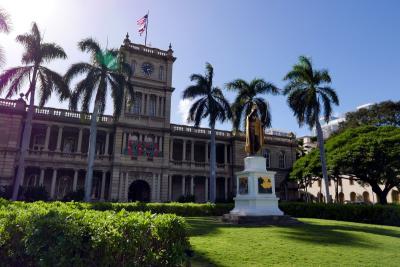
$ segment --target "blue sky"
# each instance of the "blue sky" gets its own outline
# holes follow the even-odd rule
[[[250,80],[256,77],[265,79],[281,87],[285,86],[282,78],[296,61],[299,55],[311,56],[316,67],[329,69],[333,81],[332,85],[340,97],[340,106],[333,109],[338,114],[351,110],[362,104],[390,99],[399,101],[400,93],[398,78],[400,74],[400,1],[338,0],[334,1],[312,0],[241,1],[223,0],[216,1],[208,0],[195,1],[173,0],[166,1],[156,0],[137,1],[119,0],[114,1],[84,0],[1,0],[0,6],[9,12],[13,25],[13,31],[8,35],[0,34],[0,44],[6,52],[7,62],[5,68],[20,64],[22,49],[15,41],[15,35],[29,31],[32,21],[37,21],[46,41],[55,42],[63,46],[69,56],[67,60],[54,62],[50,66],[62,73],[74,62],[88,60],[87,56],[77,50],[76,43],[83,38],[92,36],[105,46],[108,40],[108,47],[119,47],[127,31],[133,42],[144,43],[144,38],[137,35],[136,21],[150,9],[149,33],[148,39],[153,47],[166,49],[171,41],[177,60],[174,66],[173,85],[176,89],[172,99],[172,107],[184,107],[180,101],[182,90],[190,84],[189,77],[191,73],[204,73],[204,62],[210,62],[215,68],[215,84],[222,87],[227,82],[237,78]],[[307,127],[299,128],[283,96],[267,96],[272,112],[272,127],[293,132],[300,136],[309,133]],[[46,105],[56,107],[67,107],[66,103],[58,103],[55,97]],[[182,123],[182,113],[174,112],[171,120],[176,123]],[[218,127],[228,129],[231,125],[225,124]],[[228,99],[233,99],[233,93],[227,93]],[[106,112],[111,113],[111,104]]]

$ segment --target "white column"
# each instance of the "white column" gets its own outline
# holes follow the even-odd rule
[[[224,180],[224,186],[225,200],[229,199],[228,198],[228,177],[225,177]]]
[[[182,195],[185,196],[185,177],[183,174],[182,179]]]
[[[123,188],[124,178],[125,177],[124,172],[120,172],[119,179],[119,185],[118,200],[121,201],[122,201],[123,195],[122,190],[123,192]]]
[[[105,145],[104,155],[108,156],[106,155],[110,154],[108,153],[109,147],[109,132],[106,132],[106,136]]]
[[[40,170],[40,175],[39,182],[39,186],[43,186],[44,180],[45,169],[43,168],[41,169]]]
[[[123,132],[122,133],[122,153],[123,153],[126,146],[126,139],[125,134],[127,133]]]
[[[224,144],[224,164],[226,165],[228,162],[227,158],[228,156],[227,149],[228,145],[226,144]]]
[[[127,203],[128,199],[128,195],[129,183],[128,185],[129,179],[129,175],[127,171],[125,174],[125,187],[124,198]]]
[[[157,185],[157,201],[160,202],[161,200],[160,195],[161,197],[161,178],[162,174],[158,174],[157,181],[158,182]]]
[[[74,170],[73,186],[73,191],[76,191],[77,190],[78,174],[78,170]]]
[[[194,140],[191,140],[191,162],[194,162]]]
[[[168,200],[171,201],[172,201],[172,175],[168,175]]]
[[[208,142],[206,142],[205,145],[205,162],[208,163],[209,162],[208,155]]]
[[[183,150],[182,161],[186,161],[186,141],[184,138],[183,143]]]
[[[63,126],[59,126],[58,133],[57,144],[56,151],[60,152],[61,150],[62,132],[63,134]]]
[[[194,195],[194,176],[190,176],[191,180],[190,181],[190,194],[193,195]]]
[[[153,173],[152,180],[152,188],[151,193],[152,191],[151,201],[153,201],[154,202],[156,198],[156,175],[157,174]]]
[[[209,194],[208,189],[208,177],[205,177],[205,200],[207,203],[209,198],[208,197],[208,192]]]
[[[103,170],[102,175],[101,187],[100,200],[104,201],[105,186],[106,176],[106,171],[104,171]]]
[[[83,129],[81,128],[79,128],[78,138],[77,147],[77,153],[81,153],[82,149],[81,146],[82,148],[82,143]]]
[[[51,125],[47,125],[46,132],[45,140],[44,149],[46,152],[49,148],[49,142],[51,130]]]
[[[170,147],[170,160],[173,160],[173,148],[174,140],[172,137],[170,143],[171,144]]]
[[[57,173],[57,169],[54,169],[53,172],[52,180],[51,185],[50,197],[53,199],[54,199],[55,189],[56,185]]]

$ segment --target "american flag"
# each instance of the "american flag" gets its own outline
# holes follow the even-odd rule
[[[140,37],[146,30],[148,17],[147,13],[146,15],[142,17],[142,18],[137,21],[137,25],[139,26],[139,30],[138,30]]]

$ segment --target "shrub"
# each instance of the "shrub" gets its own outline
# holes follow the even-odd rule
[[[101,211],[82,209],[81,203],[64,203],[58,202],[50,203],[40,202],[32,203],[0,201],[0,261],[7,266],[180,266],[185,259],[185,250],[189,248],[186,223],[183,218],[171,214],[155,215],[148,212],[129,212],[122,210],[118,212],[110,211]]]
[[[181,195],[178,199],[177,201],[180,203],[186,203],[195,202],[195,196],[193,195]]]
[[[72,191],[68,193],[64,196],[63,201],[83,201],[84,197],[84,189],[79,189],[76,191]]]
[[[23,197],[24,201],[30,202],[37,201],[47,201],[49,198],[48,192],[46,190],[44,186],[40,186],[36,187],[27,187],[23,188]]]
[[[287,202],[281,202],[279,205],[280,209],[286,214],[296,217],[316,218],[347,221],[366,223],[398,226],[400,226],[400,206],[396,205],[378,205],[380,204],[373,205],[335,204],[313,203]]]

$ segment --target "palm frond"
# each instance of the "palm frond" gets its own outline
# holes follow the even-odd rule
[[[92,65],[84,62],[79,62],[81,63],[76,63],[72,65],[71,66],[67,71],[64,76],[64,81],[68,84],[70,83],[73,78],[77,76],[82,74],[87,73],[95,69]]]
[[[66,53],[65,52],[62,47],[54,43],[42,43],[40,49],[41,49],[40,53],[43,60],[48,62],[54,59],[66,59],[67,57]]]
[[[39,72],[43,73],[49,83],[52,84],[53,88],[56,92],[59,97],[60,102],[61,101],[65,100],[70,97],[70,91],[68,85],[60,74],[47,68],[43,66],[41,66],[40,65]]]
[[[4,9],[0,8],[0,32],[2,32],[9,33],[11,29],[11,23],[10,18],[8,14]]]
[[[9,89],[7,93],[7,98],[11,97],[13,95],[18,93],[24,81],[24,80],[29,73],[31,69],[30,65],[29,67],[23,66],[18,66],[20,67],[16,67],[5,70],[0,76],[0,95],[4,92],[5,88],[9,87]]]
[[[78,48],[83,52],[87,52],[91,54],[93,56],[95,56],[102,53],[100,46],[97,41],[92,38],[88,38],[81,40],[78,44]]]
[[[241,79],[237,79],[235,80],[234,80],[225,84],[225,87],[229,90],[234,90],[241,91],[246,90],[246,88],[250,87],[248,83],[245,80]]]
[[[193,86],[189,86],[183,91],[182,98],[185,99],[191,99],[202,96],[207,95],[208,92],[207,91],[205,87],[196,85],[191,85]]]

